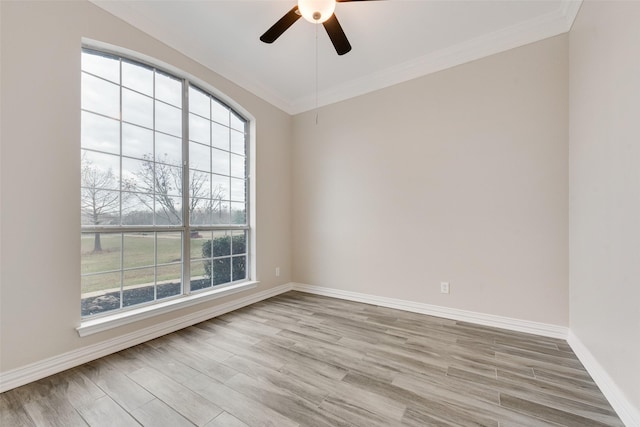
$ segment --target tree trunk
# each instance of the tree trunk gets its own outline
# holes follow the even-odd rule
[[[95,233],[94,236],[94,252],[101,252],[102,250],[101,244],[100,233]]]

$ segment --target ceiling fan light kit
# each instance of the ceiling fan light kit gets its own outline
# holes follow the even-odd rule
[[[278,38],[292,25],[302,16],[311,23],[323,25],[338,55],[343,55],[347,53],[351,50],[351,46],[334,12],[337,2],[349,2],[357,0],[298,0],[298,4],[291,9],[259,38],[265,43],[272,43]],[[360,1],[373,1],[371,0],[359,0]]]
[[[322,23],[328,20],[334,12],[336,4],[335,0],[298,0],[298,9],[303,18],[312,23]]]

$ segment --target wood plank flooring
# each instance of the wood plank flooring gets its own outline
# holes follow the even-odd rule
[[[565,341],[297,292],[290,292],[27,385],[0,395],[0,426],[196,426],[219,427],[272,426],[526,426],[624,426]]]

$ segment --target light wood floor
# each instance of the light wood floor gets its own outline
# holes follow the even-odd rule
[[[0,398],[1,426],[191,426],[438,426],[619,426],[623,425],[565,341],[541,337],[302,293],[290,292],[2,394]]]

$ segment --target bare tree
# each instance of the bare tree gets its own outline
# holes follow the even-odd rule
[[[182,211],[180,206],[176,206],[174,195],[178,196],[179,201],[182,194],[182,169],[180,164],[171,161],[167,155],[158,162],[153,162],[153,156],[146,153],[143,157],[143,165],[137,175],[139,182],[135,189],[139,194],[140,202],[152,211],[160,209],[170,223],[182,223]],[[191,222],[199,209],[210,210],[214,208],[207,190],[208,173],[191,170],[189,182],[189,210]],[[224,198],[224,190],[218,185],[213,190],[212,199],[217,200]],[[152,203],[144,194],[155,194],[157,203],[155,209]]]
[[[90,161],[83,154],[81,166],[81,213],[90,224],[96,226],[104,223],[110,220],[119,213],[120,205],[120,197],[119,192],[112,190],[118,186],[117,179],[111,168],[105,171],[99,168]],[[94,252],[98,252],[102,251],[100,233],[96,232],[94,236]]]

